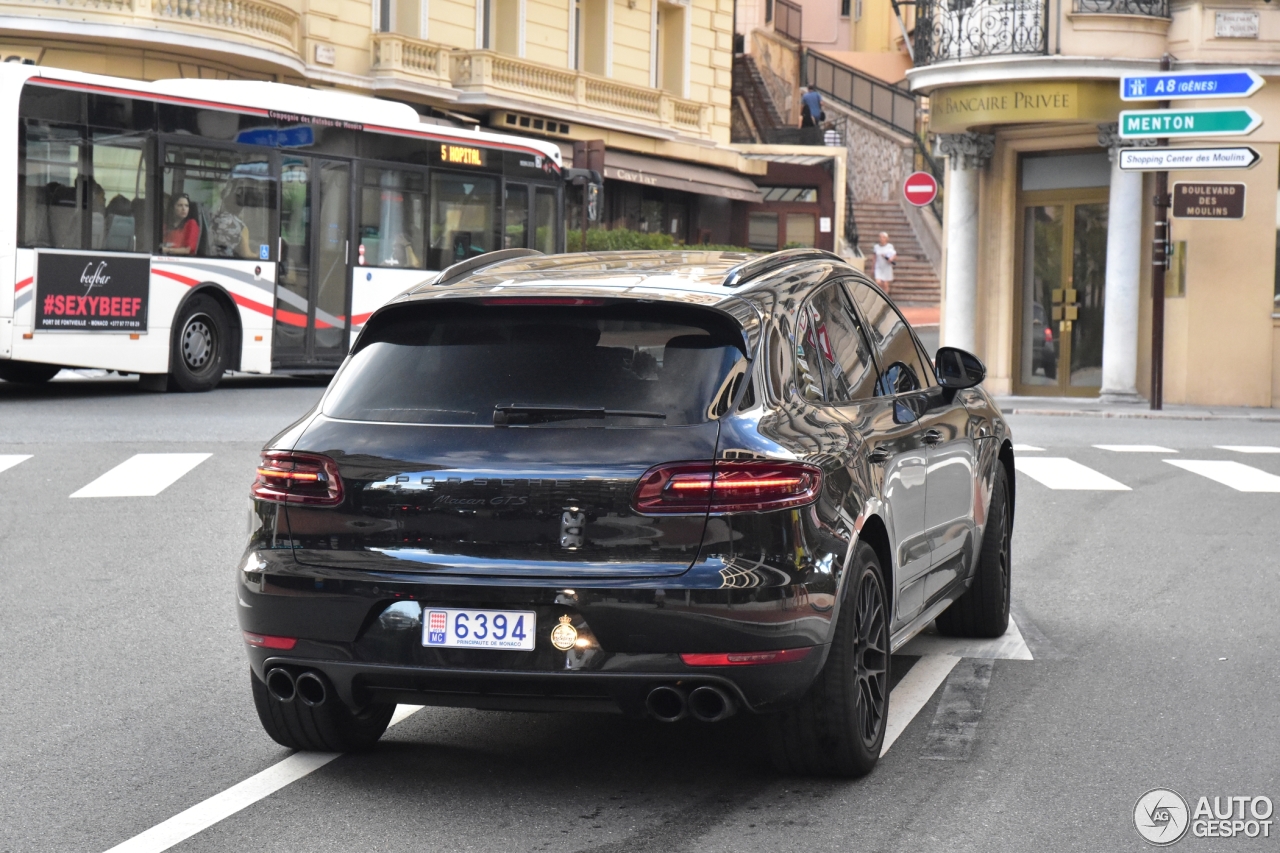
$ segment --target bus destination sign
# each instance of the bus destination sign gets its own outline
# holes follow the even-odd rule
[[[150,273],[150,258],[108,254],[48,252],[40,251],[37,255],[35,313],[35,330],[65,331],[146,332]]]
[[[448,144],[440,144],[440,158],[442,163],[459,165],[478,166],[484,166],[483,150],[479,148],[467,146]]]
[[[1172,212],[1175,217],[1207,219],[1243,219],[1245,214],[1245,203],[1246,185],[1242,183],[1198,182],[1175,182],[1172,187]]]

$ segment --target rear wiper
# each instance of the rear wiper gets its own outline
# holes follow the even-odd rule
[[[657,419],[665,420],[666,414],[660,412],[598,408],[511,405],[494,407],[493,422],[495,426],[504,426],[551,422],[565,420],[590,419],[603,419],[611,417],[623,417]]]

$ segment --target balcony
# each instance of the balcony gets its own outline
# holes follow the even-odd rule
[[[1047,53],[1047,0],[920,0],[914,38],[914,60],[917,67],[948,61],[1007,55],[1043,55]],[[1077,0],[1082,3],[1135,2],[1135,0]]]
[[[163,43],[165,31],[198,36],[225,39],[287,55],[295,66],[299,57],[299,13],[287,7],[267,0],[154,0],[149,3],[144,0],[0,0],[3,13],[55,18],[73,22],[118,24],[148,31],[160,37],[154,40]],[[132,35],[122,33],[122,39],[133,40]]]
[[[432,43],[392,33],[375,33],[372,38],[372,73],[378,77],[431,86],[450,87],[463,93],[472,93],[518,102],[524,110],[555,107],[663,129],[680,134],[705,138],[710,136],[710,106],[679,98],[651,88],[629,84],[568,69],[561,69],[486,50],[452,50]]]
[[[800,5],[789,0],[774,0],[774,6],[773,23],[775,32],[798,44],[802,42],[802,17],[803,11]]]
[[[1132,15],[1166,19],[1170,18],[1169,0],[1075,0],[1074,11],[1078,14],[1097,14]]]

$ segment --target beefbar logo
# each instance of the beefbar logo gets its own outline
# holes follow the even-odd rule
[[[40,251],[37,257],[35,282],[36,290],[34,329],[52,331],[146,332],[150,277],[150,259],[145,257]]]

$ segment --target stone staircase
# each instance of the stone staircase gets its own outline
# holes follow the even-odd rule
[[[937,271],[922,249],[914,231],[901,207],[895,202],[871,202],[855,201],[852,207],[858,235],[860,249],[867,258],[866,269],[868,276],[874,277],[874,262],[873,247],[877,244],[879,233],[886,232],[897,253],[897,261],[894,271],[895,279],[889,289],[889,295],[899,305],[937,306],[940,302],[940,283]]]

